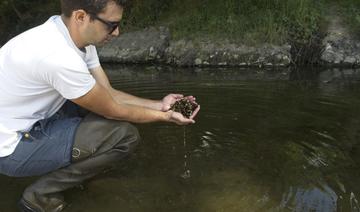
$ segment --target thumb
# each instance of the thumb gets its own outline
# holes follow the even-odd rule
[[[170,105],[166,105],[163,107],[165,111],[171,110],[170,109]]]

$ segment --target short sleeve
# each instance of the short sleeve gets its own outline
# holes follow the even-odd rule
[[[92,45],[90,45],[86,47],[86,52],[85,61],[87,65],[88,69],[92,69],[100,66],[100,64],[97,52],[96,47]]]
[[[40,62],[37,69],[38,75],[65,98],[68,99],[75,99],[80,97],[84,95],[90,91],[94,86],[96,82],[92,75],[90,73],[85,62],[75,53],[70,52],[65,56],[63,53],[60,58],[59,55],[55,54],[47,58]]]

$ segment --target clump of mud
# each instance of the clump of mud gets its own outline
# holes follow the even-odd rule
[[[186,98],[182,98],[171,105],[170,110],[181,113],[184,117],[188,118],[192,115],[194,111],[198,106],[198,104],[194,102],[189,100]]]

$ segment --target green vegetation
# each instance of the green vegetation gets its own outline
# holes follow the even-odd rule
[[[50,16],[55,14],[59,14],[60,10],[60,4],[58,0],[47,1],[45,0],[0,0],[0,45],[5,42],[12,37],[18,34],[27,29],[37,25],[47,20]]]
[[[344,13],[344,18],[346,22],[349,27],[350,31],[352,31],[352,34],[358,37],[359,39],[360,35],[360,1],[356,0],[336,0],[335,2],[340,6],[340,10],[343,15]]]
[[[318,28],[318,24],[321,19],[321,13],[322,1],[306,0],[242,0],[244,1],[232,0],[221,1],[213,0],[175,0],[171,1],[165,0],[152,1],[146,0],[135,0],[128,16],[128,20],[127,24],[133,27],[141,27],[151,25],[168,25],[172,31],[175,38],[189,37],[210,36],[210,38],[226,38],[250,44],[256,44],[260,42],[275,43],[281,43],[285,42],[289,34],[289,30],[296,29],[304,33],[297,35],[304,39],[308,38],[312,32]]]
[[[182,38],[194,38],[227,39],[253,45],[264,43],[280,44],[289,41],[308,45],[317,41],[314,37],[319,36],[322,28],[324,14],[329,5],[335,4],[342,9],[342,13],[350,26],[355,32],[360,32],[360,1],[356,0],[234,0],[219,1],[215,0],[132,0],[124,17],[123,26],[125,30],[132,30],[150,26],[164,25],[169,26],[175,39]],[[50,15],[59,13],[59,0],[46,1],[42,0],[1,0],[0,5],[0,43],[4,42],[13,36],[26,29],[45,21]]]

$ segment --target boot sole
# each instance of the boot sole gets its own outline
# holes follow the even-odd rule
[[[39,210],[35,209],[32,207],[30,205],[27,201],[22,198],[21,198],[18,203],[18,207],[21,212],[40,212]]]

